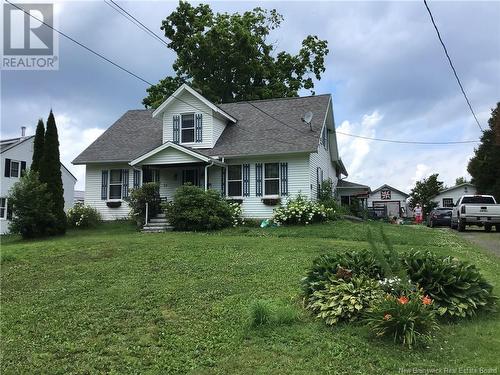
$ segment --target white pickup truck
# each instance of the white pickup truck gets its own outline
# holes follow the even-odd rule
[[[500,232],[500,204],[497,204],[494,197],[490,195],[462,195],[453,208],[451,222],[451,228],[461,231],[465,230],[466,226],[471,225],[484,226],[486,232],[492,231],[491,230],[494,225],[497,231]]]

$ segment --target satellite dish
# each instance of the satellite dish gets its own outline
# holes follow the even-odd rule
[[[313,117],[313,113],[311,111],[307,111],[302,118],[302,121],[306,123],[310,126],[311,131],[312,131],[312,127],[311,122]]]

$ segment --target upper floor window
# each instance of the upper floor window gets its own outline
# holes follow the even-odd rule
[[[195,127],[194,114],[182,114],[181,117],[181,143],[187,143],[194,142],[195,140]]]
[[[243,187],[242,170],[242,165],[228,165],[228,196],[233,196],[239,197],[243,195],[243,190],[242,185]]]
[[[110,172],[109,193],[109,199],[121,199],[122,197],[122,191],[123,179],[122,170],[120,169],[111,169]]]
[[[18,161],[11,160],[10,167],[10,177],[20,177],[20,162]]]
[[[275,195],[279,195],[279,184],[280,180],[279,177],[279,163],[265,163],[264,168],[264,195],[266,196]]]

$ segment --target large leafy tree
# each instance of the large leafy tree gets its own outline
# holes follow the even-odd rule
[[[468,182],[466,178],[462,176],[461,177],[457,177],[455,180],[455,186],[457,186]]]
[[[481,193],[494,195],[497,201],[500,201],[500,101],[492,111],[491,117],[488,122],[489,128],[483,132],[480,145],[475,151],[474,155],[470,160],[468,166],[468,171],[472,177],[472,183],[476,185],[477,190]]]
[[[43,156],[40,166],[40,181],[47,184],[53,206],[53,213],[56,220],[53,230],[53,234],[63,234],[66,230],[66,216],[64,210],[64,192],[61,173],[61,167],[58,136],[57,128],[54,116],[51,109],[47,122],[45,135]]]
[[[45,135],[45,129],[44,124],[42,119],[39,119],[36,130],[34,141],[33,155],[32,160],[31,169],[35,171],[39,171],[41,162],[43,155],[44,146],[45,140],[44,141]]]
[[[161,29],[169,40],[168,46],[178,55],[173,65],[175,76],[168,76],[157,84],[147,89],[148,95],[142,102],[147,107],[157,108],[181,83],[188,82],[208,99],[216,103],[279,97],[295,97],[302,88],[313,92],[314,86],[313,77],[319,80],[325,69],[325,57],[328,53],[327,41],[321,40],[316,36],[309,35],[303,41],[300,49],[296,55],[283,51],[276,51],[275,45],[267,40],[271,31],[279,28],[283,18],[276,10],[267,11],[259,7],[241,14],[214,13],[209,5],[201,4],[195,7],[188,3],[181,1],[176,10],[163,20]]]
[[[442,190],[444,185],[443,182],[438,180],[438,173],[430,175],[429,177],[416,182],[415,187],[411,190],[410,195],[410,205],[413,209],[419,203],[423,208],[424,215],[426,216],[438,205],[431,200],[435,196]]]

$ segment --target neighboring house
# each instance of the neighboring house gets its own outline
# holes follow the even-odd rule
[[[436,196],[432,198],[432,201],[436,203],[440,207],[453,207],[454,205],[462,195],[471,194],[473,195],[477,193],[476,187],[470,183],[463,183],[450,188],[447,188],[443,190]]]
[[[6,139],[0,141],[1,169],[0,209],[0,233],[4,233],[8,232],[9,216],[13,214],[7,198],[9,191],[14,184],[18,181],[21,174],[25,169],[29,169],[32,161],[34,136],[24,136],[25,128],[23,127],[22,132],[22,136],[18,138]],[[73,206],[73,196],[76,179],[62,163],[61,166],[61,172],[64,191],[65,209],[66,210]]]
[[[385,184],[370,193],[368,200],[368,207],[376,208],[380,208],[384,207],[386,210],[386,215],[389,217],[401,217],[412,216],[408,211],[407,200],[410,195],[386,184]]]
[[[263,218],[271,215],[279,198],[284,199],[300,193],[315,200],[321,181],[330,179],[335,189],[339,176],[347,174],[338,153],[331,96],[326,95],[241,102],[215,105],[187,85],[183,85],[155,110],[132,110],[127,112],[72,162],[86,165],[85,203],[98,209],[105,220],[127,217],[129,210],[128,204],[124,200],[128,195],[130,189],[152,180],[160,184],[160,195],[163,199],[172,200],[176,189],[183,184],[188,183],[219,191],[227,198],[242,202],[243,216],[251,218]],[[310,126],[301,119],[309,110],[312,114]]]
[[[336,194],[337,198],[342,205],[349,206],[356,200],[358,201],[361,207],[368,208],[368,200],[371,190],[369,186],[356,183],[345,180],[339,180],[337,184]]]
[[[74,203],[84,203],[84,196],[85,192],[81,190],[75,190],[74,193]]]

